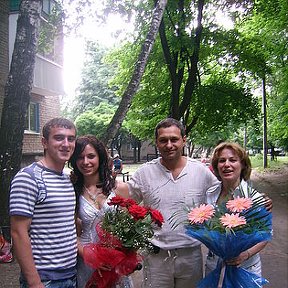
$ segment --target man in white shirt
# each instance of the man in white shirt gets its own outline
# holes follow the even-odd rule
[[[190,207],[205,202],[207,192],[215,190],[219,186],[219,182],[210,170],[200,162],[192,159],[183,155],[183,149],[186,142],[185,130],[182,124],[178,121],[171,118],[163,119],[156,127],[155,132],[156,145],[161,155],[162,156],[144,164],[136,171],[128,182],[121,194],[126,197],[131,197],[139,202],[143,201],[143,204],[159,210],[163,215],[165,222],[161,230],[155,230],[155,234],[152,242],[155,246],[155,253],[149,254],[144,263],[144,287],[174,288],[193,288],[202,279],[203,273],[202,269],[203,263],[200,246],[200,242],[186,235],[184,226],[181,217],[177,219],[179,225],[175,228],[169,219],[173,213],[183,210],[182,216],[185,217],[183,205]]]

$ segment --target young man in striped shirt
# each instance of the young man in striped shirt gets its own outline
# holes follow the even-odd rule
[[[76,128],[72,122],[64,118],[54,118],[46,123],[43,128],[42,144],[44,149],[44,157],[39,162],[35,162],[19,171],[12,181],[10,195],[10,208],[11,232],[14,250],[21,269],[20,282],[20,288],[41,288],[45,287],[56,288],[69,288],[76,287],[76,271],[77,241],[74,217],[75,209],[75,193],[69,178],[63,171],[66,162],[71,156],[75,148]]]

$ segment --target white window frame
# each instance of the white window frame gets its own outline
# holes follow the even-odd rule
[[[40,133],[40,129],[39,120],[40,119],[39,114],[39,103],[34,102],[30,102],[28,107],[27,114],[26,124],[25,131],[27,132]],[[34,115],[32,115],[32,105],[34,109]],[[31,128],[32,127],[34,128]]]

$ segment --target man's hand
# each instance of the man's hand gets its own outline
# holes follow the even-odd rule
[[[272,199],[268,197],[265,193],[262,193],[263,198],[264,196],[265,202],[265,206],[267,211],[272,212],[273,204],[273,203]]]

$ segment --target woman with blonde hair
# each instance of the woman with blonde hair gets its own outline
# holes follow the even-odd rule
[[[222,182],[221,186],[217,191],[207,194],[207,203],[215,205],[221,204],[223,202],[238,196],[243,197],[248,197],[253,199],[263,197],[260,193],[253,189],[250,182],[251,168],[251,163],[248,155],[244,149],[239,144],[232,142],[222,142],[214,149],[211,160],[214,173],[218,179]],[[234,258],[226,261],[226,265],[231,265],[238,266],[258,275],[261,277],[261,262],[259,253],[266,245],[268,241],[263,241],[244,251]],[[218,256],[209,251],[206,263],[206,274],[207,274],[217,267]],[[266,204],[267,211],[272,208],[272,202],[268,197],[269,201]]]

